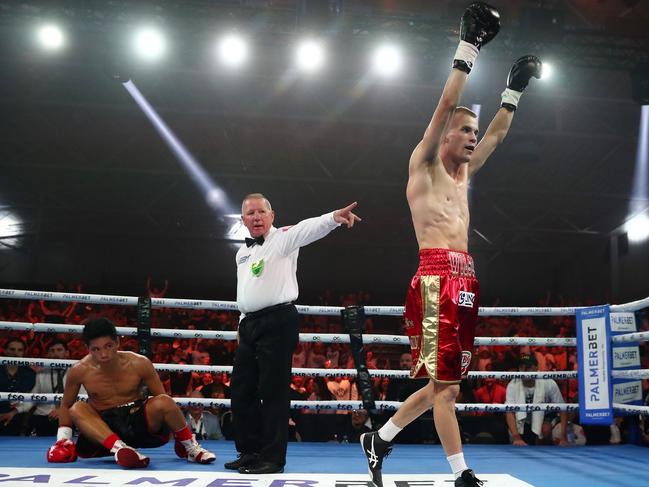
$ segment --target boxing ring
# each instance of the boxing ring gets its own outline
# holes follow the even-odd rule
[[[300,486],[317,487],[370,486],[366,462],[358,444],[321,443],[289,443],[285,473],[261,476],[243,475],[224,470],[223,463],[237,456],[233,442],[202,440],[203,445],[217,454],[217,461],[210,466],[190,464],[175,457],[172,443],[157,449],[142,450],[152,459],[147,470],[122,470],[111,458],[85,459],[66,464],[48,464],[45,454],[52,441],[51,437],[0,437],[0,485],[161,485],[220,486]],[[509,445],[468,445],[463,446],[469,464],[488,487],[511,486],[625,486],[646,485],[645,465],[649,450],[633,445],[568,447],[546,446],[516,447]],[[384,465],[383,475],[385,487],[428,486],[452,485],[453,480],[441,445],[410,445],[399,444]],[[137,297],[46,292],[0,289],[0,298],[55,301],[128,306],[138,306]],[[553,346],[575,347],[576,338],[477,337],[474,345]],[[234,302],[161,298],[151,298],[152,307],[237,311]],[[573,316],[579,308],[510,308],[480,308],[480,316]],[[236,331],[152,329],[151,338],[198,338],[220,340],[236,340]],[[469,372],[469,378],[538,378],[569,379],[578,377],[579,370],[551,372]],[[82,326],[1,321],[0,329],[52,333],[80,333]],[[361,401],[291,401],[294,409],[358,409],[364,406]],[[28,358],[0,357],[0,364],[61,368],[69,367],[77,361]],[[158,371],[231,372],[232,366],[153,364]],[[0,390],[0,400],[40,402],[60,402],[61,394],[8,393]],[[456,411],[500,413],[515,407],[526,408],[527,404],[457,404]],[[317,376],[356,375],[356,369],[327,369],[293,368],[294,375]],[[350,335],[301,333],[300,342],[350,343]],[[363,334],[363,344],[409,345],[406,336]],[[179,405],[201,405],[205,407],[229,407],[229,399],[174,398]],[[301,314],[339,316],[344,307],[296,306]],[[404,308],[397,306],[364,306],[365,315],[401,316]],[[649,307],[649,298],[611,307],[611,311],[630,312]],[[612,377],[649,379],[649,370],[612,371]],[[371,369],[371,377],[405,378],[409,371]],[[615,336],[612,342],[631,342],[649,339],[649,331]],[[575,411],[579,404],[533,404],[545,411]],[[617,412],[649,414],[647,407],[613,403]],[[399,407],[398,402],[376,401],[377,410],[393,410]],[[138,335],[137,328],[117,327],[120,336]]]

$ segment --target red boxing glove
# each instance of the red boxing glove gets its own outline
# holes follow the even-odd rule
[[[73,441],[66,439],[57,440],[48,450],[47,457],[48,462],[53,463],[67,463],[76,461],[77,457],[76,447]]]

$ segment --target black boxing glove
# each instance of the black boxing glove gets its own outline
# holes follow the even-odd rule
[[[540,80],[542,72],[542,62],[537,56],[531,55],[526,55],[516,60],[513,65],[509,73],[507,80],[507,87],[502,94],[502,99],[501,106],[510,111],[515,111],[519,100],[522,93],[527,86],[532,76]]]
[[[460,43],[454,57],[453,67],[469,73],[472,68],[480,48],[494,38],[500,28],[500,15],[495,8],[483,2],[475,2],[467,7],[461,19],[460,34]]]

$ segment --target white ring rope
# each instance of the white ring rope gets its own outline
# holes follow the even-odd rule
[[[515,378],[528,379],[570,379],[579,377],[577,371],[515,372],[503,371],[472,371],[468,373],[468,378],[490,378],[504,380],[510,380]],[[33,366],[45,368],[70,368],[79,361],[63,359],[58,360],[43,358],[30,358],[0,357],[0,366],[5,365]],[[201,365],[154,363],[154,368],[159,371],[213,372],[218,373],[226,372],[231,374],[232,366],[226,365]],[[292,368],[292,374],[302,376],[334,377],[339,376],[355,377],[357,373],[356,369],[330,369],[308,368]],[[371,377],[409,378],[409,371],[401,370],[369,369],[369,373]]]
[[[24,290],[0,289],[0,298],[39,300],[69,302],[78,302],[95,304],[136,305],[138,301],[138,297],[108,295],[52,292]],[[583,307],[480,307],[479,316],[557,316],[574,315],[576,310]],[[152,307],[173,308],[225,310],[237,311],[236,302],[226,301],[182,299],[170,298],[152,298]],[[297,305],[298,313],[316,315],[339,315],[343,307]],[[386,315],[399,316],[403,314],[404,310],[403,306],[364,306],[365,315]],[[649,297],[628,303],[610,306],[612,312],[636,311],[649,306]]]
[[[615,370],[611,371],[611,376],[614,378],[637,379],[649,379],[649,369],[639,369],[635,370]]]
[[[456,404],[455,409],[459,412],[516,412],[523,411],[530,412],[541,411],[548,412],[575,411],[579,409],[579,404],[560,403],[507,404],[474,403],[476,404]],[[349,411],[363,409],[362,401],[295,401],[291,402],[291,409],[328,410],[345,410]],[[63,394],[43,393],[39,394],[23,393],[14,393],[0,392],[0,401],[48,403],[57,403],[62,400]],[[207,408],[212,407],[230,407],[231,403],[230,399],[188,398],[172,397],[178,405],[190,407],[195,406]],[[397,410],[402,403],[397,401],[375,401],[377,410]],[[87,401],[87,395],[79,395],[77,400]]]
[[[645,341],[649,341],[649,331],[642,332],[638,332],[625,334],[614,336],[610,339],[614,342],[626,342]]]
[[[476,337],[474,342],[475,346],[484,345],[524,345],[539,346],[543,345],[554,346],[576,346],[576,338],[530,337]],[[197,338],[236,341],[236,331],[161,329],[151,329],[151,336],[159,338],[185,338],[192,339]],[[83,326],[78,325],[19,322],[0,321],[0,330],[25,330],[52,333],[81,333]],[[327,334],[299,333],[300,342],[345,343],[350,343],[349,335],[339,334]],[[409,340],[407,336],[376,334],[363,334],[363,344],[382,344],[409,345]],[[137,328],[129,327],[117,327],[118,334],[122,336],[137,336]]]

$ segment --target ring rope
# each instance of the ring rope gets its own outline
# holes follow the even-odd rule
[[[635,370],[615,370],[611,371],[611,376],[614,378],[642,379],[649,379],[649,369],[639,369]]]
[[[613,403],[614,409],[632,414],[636,414],[649,415],[649,406],[632,405],[620,403]]]
[[[137,305],[138,297],[93,294],[52,292],[24,290],[0,289],[0,298],[17,299],[22,299],[70,302],[81,302],[93,304]],[[478,312],[482,316],[513,316],[517,315],[534,316],[557,316],[574,315],[576,310],[584,307],[481,307]],[[203,300],[166,298],[152,298],[152,307],[185,308],[190,309],[199,308],[204,309],[237,311],[236,303],[231,301]],[[338,315],[343,307],[297,305],[297,309],[301,314],[324,315]],[[364,306],[365,314],[370,315],[402,315],[404,310],[403,306]],[[615,312],[628,311],[636,311],[649,306],[649,297],[643,299],[627,303],[611,306],[611,311]]]
[[[477,403],[473,404],[458,403],[454,406],[457,412],[511,412],[526,411],[530,412],[539,411],[551,412],[568,411],[577,411],[580,405],[567,403],[503,404]],[[362,401],[300,401],[292,400],[290,409],[329,410],[357,410],[363,408]],[[24,393],[14,393],[0,392],[0,400],[17,402],[21,401],[41,403],[58,403],[63,399],[63,394],[45,393],[38,394]],[[179,406],[196,407],[231,407],[231,399],[189,398],[172,397]],[[402,403],[397,401],[376,401],[376,409],[381,410],[397,410]],[[77,399],[86,402],[89,397],[79,394]]]
[[[474,345],[523,345],[576,346],[576,338],[536,337],[475,337]],[[151,329],[151,337],[168,338],[196,338],[226,340],[231,341],[236,339],[236,331],[161,329]],[[0,330],[36,331],[50,333],[81,333],[83,326],[78,325],[19,322],[0,321]],[[363,344],[384,344],[409,345],[409,340],[407,336],[376,334],[363,334]],[[322,334],[300,333],[299,337],[301,342],[350,343],[349,335],[339,334]],[[124,336],[137,336],[137,329],[132,327],[116,327],[118,334]]]
[[[568,379],[577,378],[578,372],[572,371],[515,372],[503,371],[472,371],[468,373],[468,378],[489,378],[505,380],[510,380],[515,378],[528,379]],[[58,360],[43,358],[28,358],[0,357],[0,365],[10,365],[35,366],[45,368],[59,368],[64,369],[69,368],[76,364],[77,360],[62,359]],[[219,373],[232,371],[232,366],[226,365],[211,365],[154,363],[154,368],[159,371],[214,372]],[[354,377],[358,375],[356,369],[332,369],[310,368],[292,368],[292,375],[327,377],[343,376]],[[409,371],[403,370],[370,369],[369,373],[371,377],[409,378]]]
[[[626,342],[645,341],[649,341],[649,331],[642,332],[637,332],[619,335],[611,337],[612,342]]]

